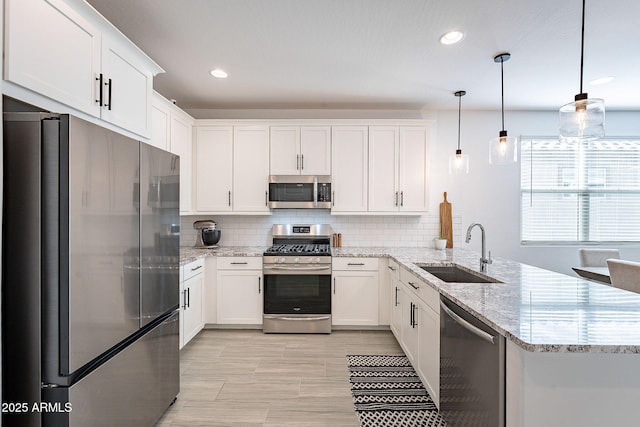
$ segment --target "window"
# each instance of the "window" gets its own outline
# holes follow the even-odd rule
[[[640,242],[640,139],[608,139],[578,142],[561,142],[556,138],[528,138],[522,137],[521,190],[521,240],[523,244],[532,243],[632,242]]]

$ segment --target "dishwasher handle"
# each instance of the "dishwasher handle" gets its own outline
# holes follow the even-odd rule
[[[484,331],[468,322],[451,310],[444,302],[440,301],[441,308],[445,311],[445,313],[451,317],[455,321],[463,327],[472,333],[486,341],[492,344],[496,344],[494,336]]]

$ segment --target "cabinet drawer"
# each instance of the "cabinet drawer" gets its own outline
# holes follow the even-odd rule
[[[335,270],[343,270],[352,271],[365,270],[378,271],[378,258],[360,257],[336,257],[332,259],[332,268]]]
[[[433,310],[437,313],[439,313],[439,293],[429,285],[419,278],[405,269],[401,268],[400,271],[400,281],[407,286],[408,289],[422,300]]]
[[[182,267],[183,273],[181,280],[187,280],[194,276],[203,272],[204,268],[204,258],[201,258],[186,264]]]
[[[262,257],[218,257],[217,260],[217,266],[218,270],[226,270],[230,269],[237,270],[262,270]]]

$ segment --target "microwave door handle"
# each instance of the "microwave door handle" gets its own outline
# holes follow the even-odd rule
[[[318,198],[317,194],[318,188],[318,181],[317,176],[314,176],[313,183],[313,200],[314,208],[317,208],[318,206]]]

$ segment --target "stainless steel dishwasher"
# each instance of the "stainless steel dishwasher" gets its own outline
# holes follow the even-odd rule
[[[505,338],[485,324],[445,297],[441,297],[440,331],[440,411],[449,427],[463,426],[484,427],[505,427]]]

